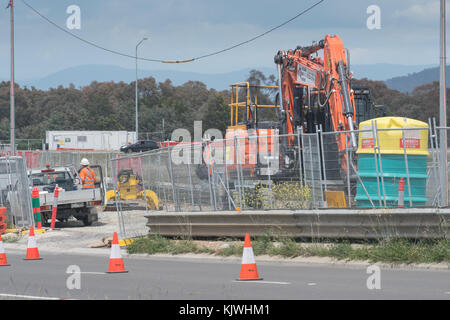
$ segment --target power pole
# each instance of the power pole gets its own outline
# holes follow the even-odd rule
[[[448,184],[447,151],[447,123],[446,100],[446,27],[445,0],[441,0],[440,13],[440,166],[441,170],[440,179],[441,194],[440,205],[442,207],[448,207]]]
[[[14,80],[14,5],[13,0],[10,0],[8,7],[10,8],[11,16],[11,63],[10,96],[10,133],[11,153],[12,157],[16,155],[15,139],[15,109]]]
[[[135,55],[136,61],[136,74],[135,93],[136,97],[135,98],[136,120],[135,118],[136,137],[136,143],[139,139],[139,126],[138,107],[138,98],[139,100],[138,93],[138,48],[141,43],[146,40],[148,40],[148,38],[144,37],[136,46],[136,57]]]

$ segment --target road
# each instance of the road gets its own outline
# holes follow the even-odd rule
[[[124,257],[125,267],[130,272],[122,274],[106,274],[109,260],[108,249],[103,249],[94,254],[76,254],[41,252],[42,261],[24,261],[24,252],[14,250],[6,254],[10,267],[0,267],[0,300],[18,295],[36,299],[41,297],[81,299],[115,299],[214,300],[218,299],[233,300],[260,299],[269,300],[312,299],[441,299],[450,300],[450,271],[436,270],[381,269],[381,289],[368,290],[366,283],[368,276],[365,267],[297,264],[274,262],[257,262],[259,274],[265,280],[258,282],[237,282],[240,270],[240,259],[188,259],[173,257],[129,256]],[[65,273],[69,265],[77,265],[80,269],[80,289],[68,290],[67,279],[74,275]]]

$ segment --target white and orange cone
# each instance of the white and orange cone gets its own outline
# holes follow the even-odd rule
[[[261,280],[264,279],[259,277],[256,264],[254,257],[253,250],[251,244],[250,237],[248,233],[246,233],[245,236],[244,246],[241,267],[240,278],[237,280]]]
[[[108,273],[126,273],[129,271],[125,270],[123,259],[121,255],[117,232],[114,232],[113,239],[111,247],[111,251],[109,264]]]
[[[30,229],[29,234],[27,251],[25,260],[40,260],[43,258],[40,258],[36,240],[33,226],[31,226]]]
[[[4,247],[1,236],[0,234],[0,266],[9,266],[9,265],[7,261],[6,255],[4,251]]]

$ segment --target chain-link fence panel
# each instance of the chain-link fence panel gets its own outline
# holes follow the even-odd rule
[[[0,195],[1,206],[8,208],[6,213],[8,223],[17,226],[22,227],[34,225],[32,210],[31,195],[27,169],[25,159],[21,157],[0,157]]]

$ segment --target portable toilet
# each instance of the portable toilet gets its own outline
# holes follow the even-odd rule
[[[359,176],[355,200],[358,207],[372,207],[371,201],[375,207],[384,207],[386,201],[386,207],[398,207],[399,182],[402,177],[405,182],[404,199],[404,207],[410,207],[410,193],[413,207],[426,205],[427,160],[428,152],[428,124],[417,120],[400,117],[382,117],[361,122],[359,126],[360,133],[358,138],[357,161],[357,172]],[[410,192],[408,186],[407,171],[409,175]],[[374,131],[375,126],[378,132]]]

